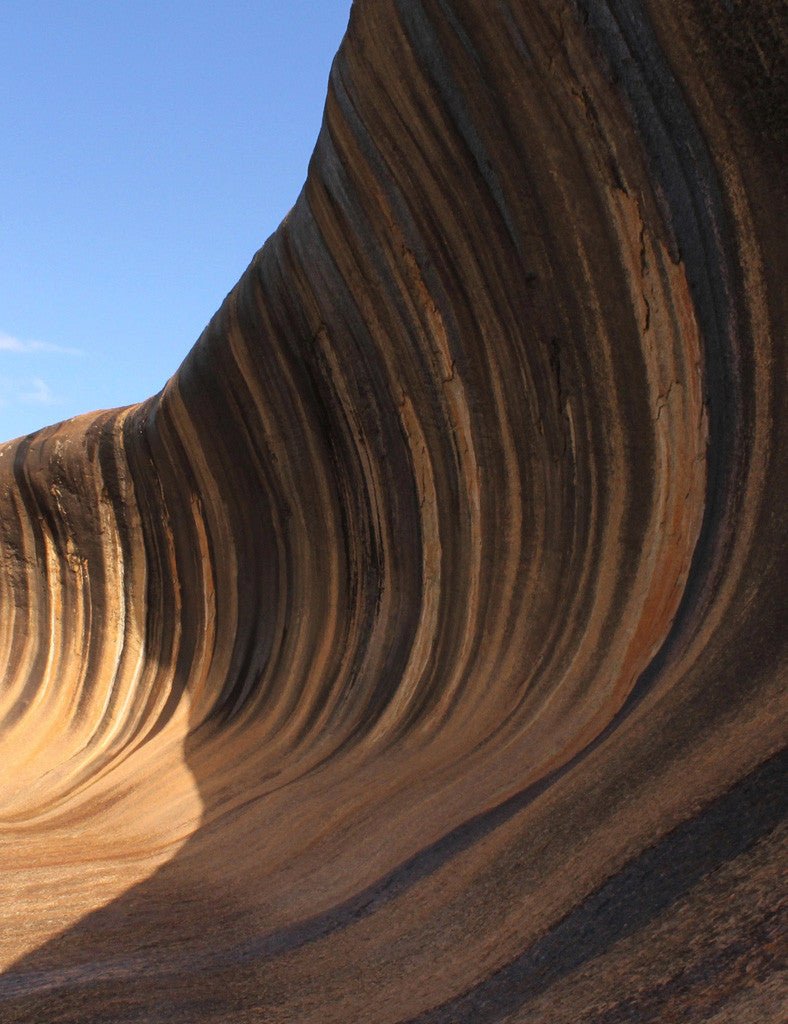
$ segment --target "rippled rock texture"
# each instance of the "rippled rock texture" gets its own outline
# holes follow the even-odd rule
[[[779,1021],[784,1007],[779,968],[785,949],[779,883],[784,808],[786,535],[784,5],[767,0],[357,0],[331,78],[322,130],[301,198],[253,261],[163,392],[139,406],[84,416],[0,447],[0,711],[3,725],[0,1019],[4,1022],[470,1022]]]

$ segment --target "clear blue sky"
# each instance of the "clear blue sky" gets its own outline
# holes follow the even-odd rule
[[[81,412],[136,402],[157,391],[176,368],[255,252],[293,204],[301,188],[321,120],[330,65],[347,24],[351,0],[190,0],[0,0],[0,442]]]

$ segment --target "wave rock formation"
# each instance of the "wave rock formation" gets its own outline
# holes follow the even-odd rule
[[[165,389],[141,405],[81,417],[0,446],[0,719],[2,723],[0,1021],[335,1022],[763,1022],[781,1019],[785,918],[777,889],[784,834],[788,405],[785,400],[785,4],[769,0],[357,0],[331,78],[322,129],[299,202],[256,256]]]

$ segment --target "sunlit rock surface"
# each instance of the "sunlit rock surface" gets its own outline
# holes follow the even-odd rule
[[[87,415],[0,447],[1,1021],[200,1022],[766,1022],[784,1019],[782,891],[786,650],[786,371],[783,3],[698,0],[357,0],[329,84],[324,123],[301,199],[260,251],[163,392],[137,407]]]

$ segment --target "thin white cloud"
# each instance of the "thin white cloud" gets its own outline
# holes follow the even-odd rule
[[[41,377],[35,377],[30,382],[30,390],[24,392],[20,394],[20,400],[24,402],[45,405],[49,405],[56,404],[56,399],[49,385]]]
[[[20,354],[50,353],[68,355],[84,355],[83,351],[77,348],[62,346],[50,343],[33,340],[24,340],[0,331],[0,351],[12,352]]]

